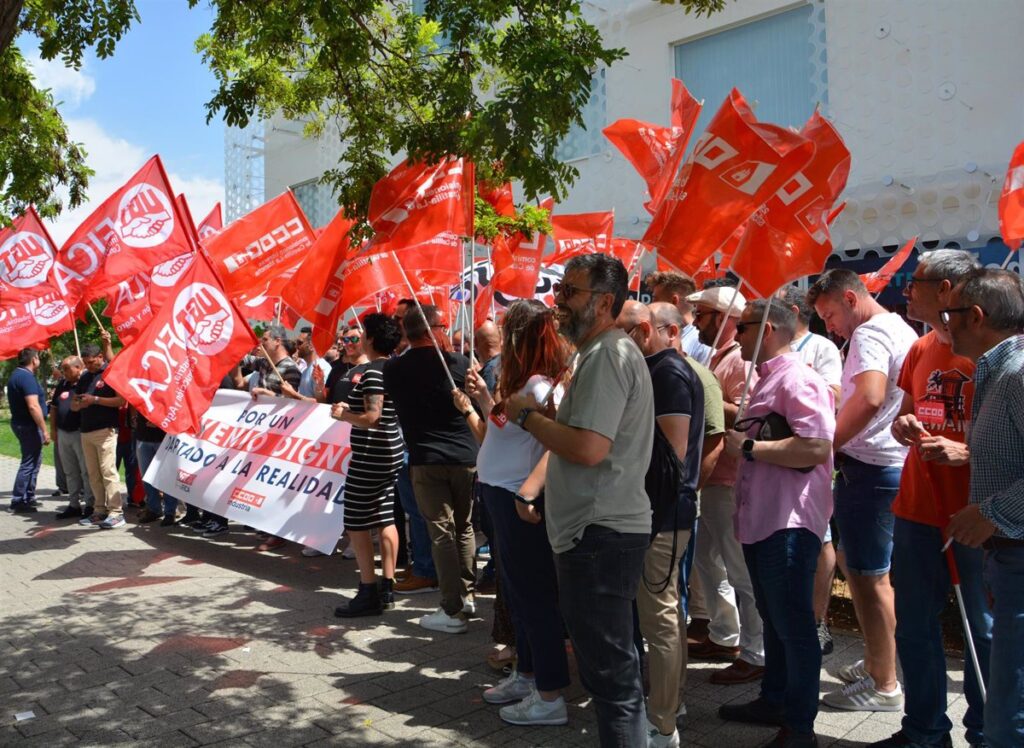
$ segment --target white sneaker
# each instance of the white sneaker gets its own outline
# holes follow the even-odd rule
[[[302,547],[301,555],[305,557],[314,557],[327,555],[322,552],[314,548],[308,547]]]
[[[420,626],[429,630],[445,633],[455,634],[466,633],[468,628],[467,623],[464,618],[459,617],[449,616],[441,607],[433,613],[427,615],[420,619]]]
[[[834,708],[855,711],[902,712],[904,703],[904,696],[901,688],[898,683],[895,693],[885,694],[877,690],[873,679],[869,676],[854,683],[849,684],[838,690],[827,694],[822,699],[822,703]]]
[[[474,598],[466,598],[463,603],[462,613],[467,616],[476,616],[476,606]]]
[[[517,670],[513,669],[510,675],[495,686],[487,689],[483,693],[483,700],[490,704],[505,704],[522,700],[530,694],[535,688],[535,679],[528,679],[520,675]]]
[[[544,701],[536,690],[532,691],[520,702],[502,707],[499,711],[500,718],[509,724],[526,726],[531,725],[565,725],[568,721],[566,705],[563,697],[559,697],[553,701]]]
[[[836,676],[841,680],[848,684],[857,682],[869,676],[869,674],[866,670],[864,660],[860,659],[852,664],[840,667],[836,672]]]
[[[646,720],[646,727],[648,739],[647,744],[648,748],[679,748],[680,744],[680,739],[678,729],[674,729],[670,735],[665,735],[661,734],[658,728],[653,725],[648,718]]]

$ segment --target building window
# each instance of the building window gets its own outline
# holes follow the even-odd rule
[[[821,77],[814,60],[815,47],[812,5],[808,4],[748,23],[680,44],[675,47],[675,74],[696,98],[705,101],[695,132],[703,131],[733,87],[738,88],[753,108],[759,120],[783,126],[802,127],[820,100],[824,104],[825,92],[816,85],[815,76]],[[691,147],[697,138],[690,138]]]
[[[339,207],[331,187],[316,180],[310,180],[292,186],[291,189],[312,227],[317,228],[326,226],[334,217]]]
[[[581,114],[585,127],[574,123],[566,136],[559,145],[556,151],[557,158],[564,162],[584,158],[598,154],[608,147],[601,130],[606,126],[606,103],[607,99],[605,70],[601,68],[592,76],[590,96]]]

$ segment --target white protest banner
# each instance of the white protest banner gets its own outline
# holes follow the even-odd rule
[[[262,396],[255,402],[248,393],[220,389],[202,420],[199,436],[167,435],[143,478],[157,489],[197,507],[288,540],[331,554],[343,529],[343,502],[345,478],[351,453],[349,424],[331,419],[329,406],[282,398]]]

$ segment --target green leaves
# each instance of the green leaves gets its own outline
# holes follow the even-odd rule
[[[212,32],[196,44],[218,79],[218,88],[208,105],[208,117],[222,116],[231,125],[244,125],[251,117],[268,118],[278,113],[306,122],[311,133],[334,133],[344,145],[339,164],[324,175],[350,217],[364,220],[373,184],[386,174],[394,153],[432,162],[449,154],[467,157],[478,163],[502,163],[497,180],[519,179],[528,200],[547,194],[562,199],[578,172],[557,160],[554,152],[588,100],[592,71],[623,57],[623,51],[604,48],[597,30],[580,16],[578,0],[514,2],[507,0],[425,0],[423,14],[413,13],[411,5],[374,0],[266,0],[258,4],[243,0],[213,0],[218,16]]]

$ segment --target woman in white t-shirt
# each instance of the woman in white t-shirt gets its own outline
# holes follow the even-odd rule
[[[477,458],[477,469],[484,503],[495,527],[491,553],[497,553],[501,589],[509,604],[516,635],[518,666],[507,679],[482,694],[485,702],[505,705],[499,712],[505,722],[522,725],[555,725],[567,722],[566,706],[560,691],[570,683],[553,557],[543,520],[543,485],[547,459],[546,450],[535,438],[505,416],[502,399],[512,393],[529,393],[553,411],[555,397],[548,398],[564,371],[568,349],[557,331],[553,311],[533,299],[514,302],[503,319],[501,366],[494,400],[476,371],[467,376],[467,388],[482,409],[482,418],[473,408],[469,396],[458,390],[453,391],[453,399],[482,445]]]

